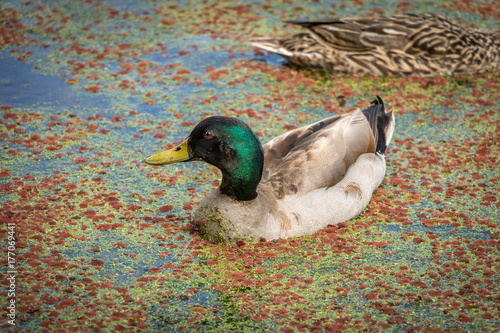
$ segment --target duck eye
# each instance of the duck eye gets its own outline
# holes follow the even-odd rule
[[[203,132],[205,133],[203,134],[205,139],[211,139],[213,137],[213,133],[209,131],[205,131],[207,132]]]

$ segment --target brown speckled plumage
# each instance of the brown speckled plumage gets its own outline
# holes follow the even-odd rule
[[[325,71],[336,74],[391,76],[414,74],[422,75],[464,73],[499,69],[500,60],[500,29],[491,30],[466,28],[455,23],[440,15],[426,14],[405,14],[386,17],[329,19],[309,22],[293,21],[287,22],[302,26],[310,31],[307,33],[301,33],[283,39],[267,38],[252,38],[251,43],[258,47],[282,55],[291,65]]]

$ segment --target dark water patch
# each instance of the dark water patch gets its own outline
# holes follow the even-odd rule
[[[81,107],[87,107],[94,106],[104,108],[110,107],[108,98],[102,95],[93,95],[86,93],[85,94],[67,84],[64,78],[56,76],[41,74],[36,71],[30,64],[24,63],[4,54],[0,54],[0,104],[16,107],[46,106],[69,107],[74,107],[76,103]]]

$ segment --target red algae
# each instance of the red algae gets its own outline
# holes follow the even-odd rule
[[[6,164],[0,169],[0,187],[5,196],[0,216],[4,224],[15,223],[19,258],[18,276],[24,287],[19,296],[19,324],[22,330],[45,330],[134,331],[222,330],[227,331],[331,331],[396,330],[421,331],[496,330],[499,229],[497,221],[498,195],[498,109],[498,76],[496,72],[452,76],[387,78],[365,77],[337,77],[282,66],[245,42],[250,36],[285,36],[294,32],[280,21],[302,17],[341,16],[347,13],[345,4],[322,7],[296,2],[278,8],[272,4],[191,3],[190,7],[154,2],[146,9],[120,9],[109,3],[84,2],[63,7],[28,1],[18,8],[5,8],[0,15],[4,49],[21,62],[60,79],[66,89],[79,93],[77,107],[2,105],[0,133],[6,147]],[[297,239],[218,245],[202,239],[191,216],[201,198],[219,184],[220,172],[184,165],[167,168],[148,168],[140,162],[155,141],[176,144],[202,118],[218,114],[234,115],[249,123],[263,142],[289,129],[296,128],[333,114],[341,114],[367,105],[373,94],[379,94],[398,116],[398,127],[387,153],[387,176],[363,214],[352,220]],[[464,13],[477,25],[489,24],[495,11],[483,4],[458,1],[452,5]],[[101,96],[114,100],[108,107],[82,107],[87,101]],[[352,4],[361,15],[384,14],[357,1]],[[401,2],[395,12],[413,11],[411,2]],[[73,13],[92,12],[72,21]],[[168,31],[169,41],[157,39]],[[489,20],[478,20],[477,12]]]

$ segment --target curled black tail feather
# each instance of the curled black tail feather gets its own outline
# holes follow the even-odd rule
[[[385,130],[389,123],[389,118],[385,112],[385,107],[382,99],[378,96],[376,96],[376,99],[371,102],[371,106],[363,110],[362,111],[367,119],[373,131],[374,136],[376,141],[376,152],[383,155],[387,147],[386,139],[385,134]]]

